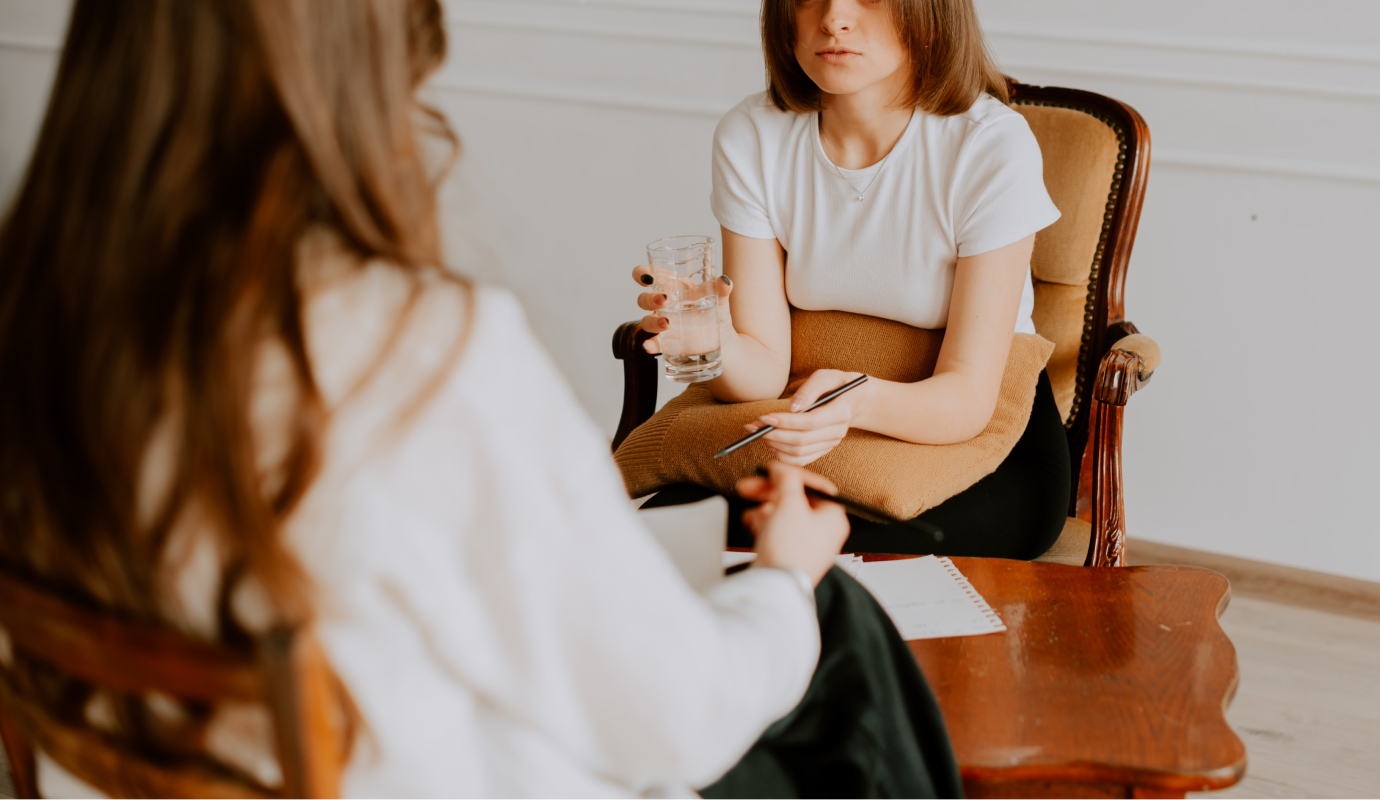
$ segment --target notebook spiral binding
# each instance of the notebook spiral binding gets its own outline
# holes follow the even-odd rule
[[[996,613],[982,596],[972,586],[969,580],[956,568],[948,557],[939,557],[938,560],[946,572],[959,583],[965,595],[975,602],[987,622],[993,625],[994,630],[1005,631],[1006,627],[1000,616]]]

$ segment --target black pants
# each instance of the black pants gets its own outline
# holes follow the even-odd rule
[[[850,516],[851,534],[844,552],[925,554],[1006,558],[1028,560],[1041,556],[1057,540],[1067,516],[1071,471],[1067,438],[1047,374],[1041,373],[1028,426],[1008,457],[991,474],[917,518],[938,526],[944,535],[942,541],[904,524],[881,524]],[[714,494],[713,490],[681,483],[660,491],[642,506],[650,508],[696,502]],[[729,546],[752,547],[753,537],[740,520],[749,504],[730,497]]]
[[[891,797],[959,797],[963,790],[942,714],[910,651],[883,610],[866,589],[835,567],[815,589],[822,643],[820,662],[803,700],[792,712],[771,726],[747,754],[724,777],[700,792],[707,798],[809,797],[860,798]]]

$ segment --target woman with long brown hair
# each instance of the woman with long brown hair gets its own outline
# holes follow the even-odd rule
[[[742,488],[766,504],[748,519],[759,537],[757,565],[701,596],[692,591],[632,514],[602,437],[577,406],[506,292],[470,285],[440,269],[431,144],[447,144],[445,124],[416,104],[415,90],[445,54],[438,0],[77,0],[39,143],[0,236],[0,568],[130,619],[166,624],[210,640],[240,641],[277,624],[311,624],[354,710],[357,734],[343,784],[348,795],[618,796],[704,786],[719,778],[807,691],[821,646],[813,590],[830,568],[847,528],[837,505],[806,500],[802,484],[821,480],[785,467]],[[147,698],[101,696],[0,646],[0,681],[56,714],[72,715],[127,745],[157,754],[186,736],[207,742],[217,757],[271,787],[276,779],[263,716],[254,709],[170,708]],[[926,738],[945,779],[913,781],[888,784],[915,793],[956,787],[941,725]],[[40,759],[40,789],[57,796],[85,791],[53,763]],[[909,658],[892,628],[875,628],[887,646]],[[928,697],[920,683],[889,714]],[[863,603],[854,584],[833,593]]]
[[[791,413],[769,414],[747,428],[776,427],[764,439],[776,458],[803,467],[835,449],[851,430],[869,431],[909,443],[944,446],[972,440],[992,421],[1014,333],[1034,334],[1034,293],[1030,265],[1035,234],[1060,217],[1044,186],[1040,148],[1023,117],[1007,106],[1007,82],[990,59],[972,0],[763,0],[762,31],[768,78],[767,91],[749,97],[725,115],[714,134],[712,208],[722,227],[724,266],[721,309],[732,299],[732,315],[722,314],[722,374],[707,385],[725,403],[775,399],[786,389],[791,365],[791,309],[851,312],[945,333],[932,378],[909,383],[874,379],[815,411],[801,413],[819,397],[861,373],[820,369],[792,394]],[[1059,536],[1067,514],[1071,459],[1049,377],[1041,374],[1024,434],[995,471],[919,516],[946,534],[940,543],[908,526],[852,518],[851,550],[1032,559],[1044,553]],[[649,505],[674,504],[705,492],[683,484],[660,493]],[[672,322],[656,313],[643,318],[644,329],[659,336]],[[653,313],[666,306],[665,296],[646,291],[639,304]]]

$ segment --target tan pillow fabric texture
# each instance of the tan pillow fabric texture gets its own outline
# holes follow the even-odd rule
[[[693,385],[626,438],[615,455],[630,495],[637,498],[676,483],[692,483],[731,493],[735,482],[772,458],[769,446],[759,441],[717,461],[712,454],[745,434],[744,425],[766,413],[788,411],[790,394],[815,370],[828,368],[866,373],[878,379],[913,383],[933,375],[944,331],[913,328],[902,323],[844,312],[792,310],[792,378],[782,399],[734,404],[716,402],[705,385]],[[1036,335],[1015,334],[995,412],[985,430],[971,441],[949,445],[919,445],[853,429],[839,446],[809,466],[838,484],[842,495],[907,520],[957,494],[992,472],[1009,454],[1027,426],[1039,375],[1054,348],[1052,343]]]

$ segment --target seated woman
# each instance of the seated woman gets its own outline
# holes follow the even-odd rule
[[[1044,188],[1040,150],[1023,117],[1006,106],[1007,86],[987,54],[971,0],[765,0],[762,25],[769,80],[767,92],[748,97],[721,120],[714,139],[712,208],[722,227],[724,278],[720,289],[722,311],[722,375],[708,384],[717,400],[739,402],[777,398],[786,387],[791,358],[790,308],[855,312],[946,332],[934,376],[913,385],[873,380],[813,412],[772,414],[747,427],[776,426],[764,439],[782,461],[805,466],[831,450],[855,427],[914,443],[941,445],[971,440],[992,418],[1014,331],[1035,334],[1030,260],[1035,234],[1060,216]],[[1059,537],[1067,511],[1070,469],[1066,438],[1048,378],[1041,374],[1031,418],[1019,443],[995,472],[920,516],[946,532],[940,544],[905,529],[854,518],[849,550],[1024,558],[1038,557]],[[821,369],[793,394],[795,411],[858,374]],[[647,507],[684,502],[704,491],[679,485],[661,492]],[[641,324],[652,334],[668,331],[670,321],[651,313]],[[664,296],[645,292],[638,303],[653,313],[665,304]],[[645,285],[648,268],[639,266],[633,276]],[[660,352],[656,338],[646,348]]]
[[[422,133],[443,128],[416,104],[415,88],[440,62],[445,47],[438,0],[224,0],[202,3],[77,1],[38,147],[0,239],[0,567],[89,603],[215,641],[240,642],[274,624],[312,624],[353,708],[357,733],[342,785],[349,796],[628,796],[689,790],[786,795],[808,786],[850,794],[935,795],[961,790],[940,717],[910,655],[869,595],[831,566],[847,531],[840,508],[807,500],[802,485],[832,486],[787,465],[740,488],[765,504],[746,519],[759,538],[757,563],[701,597],[689,588],[631,511],[601,435],[579,408],[507,293],[471,285],[440,269],[433,175],[424,167]],[[261,710],[179,708],[142,698],[100,696],[0,644],[0,681],[56,715],[76,716],[128,746],[163,755],[170,742],[206,742],[216,757],[272,785],[275,769]],[[51,797],[92,791],[43,757],[39,788]]]

